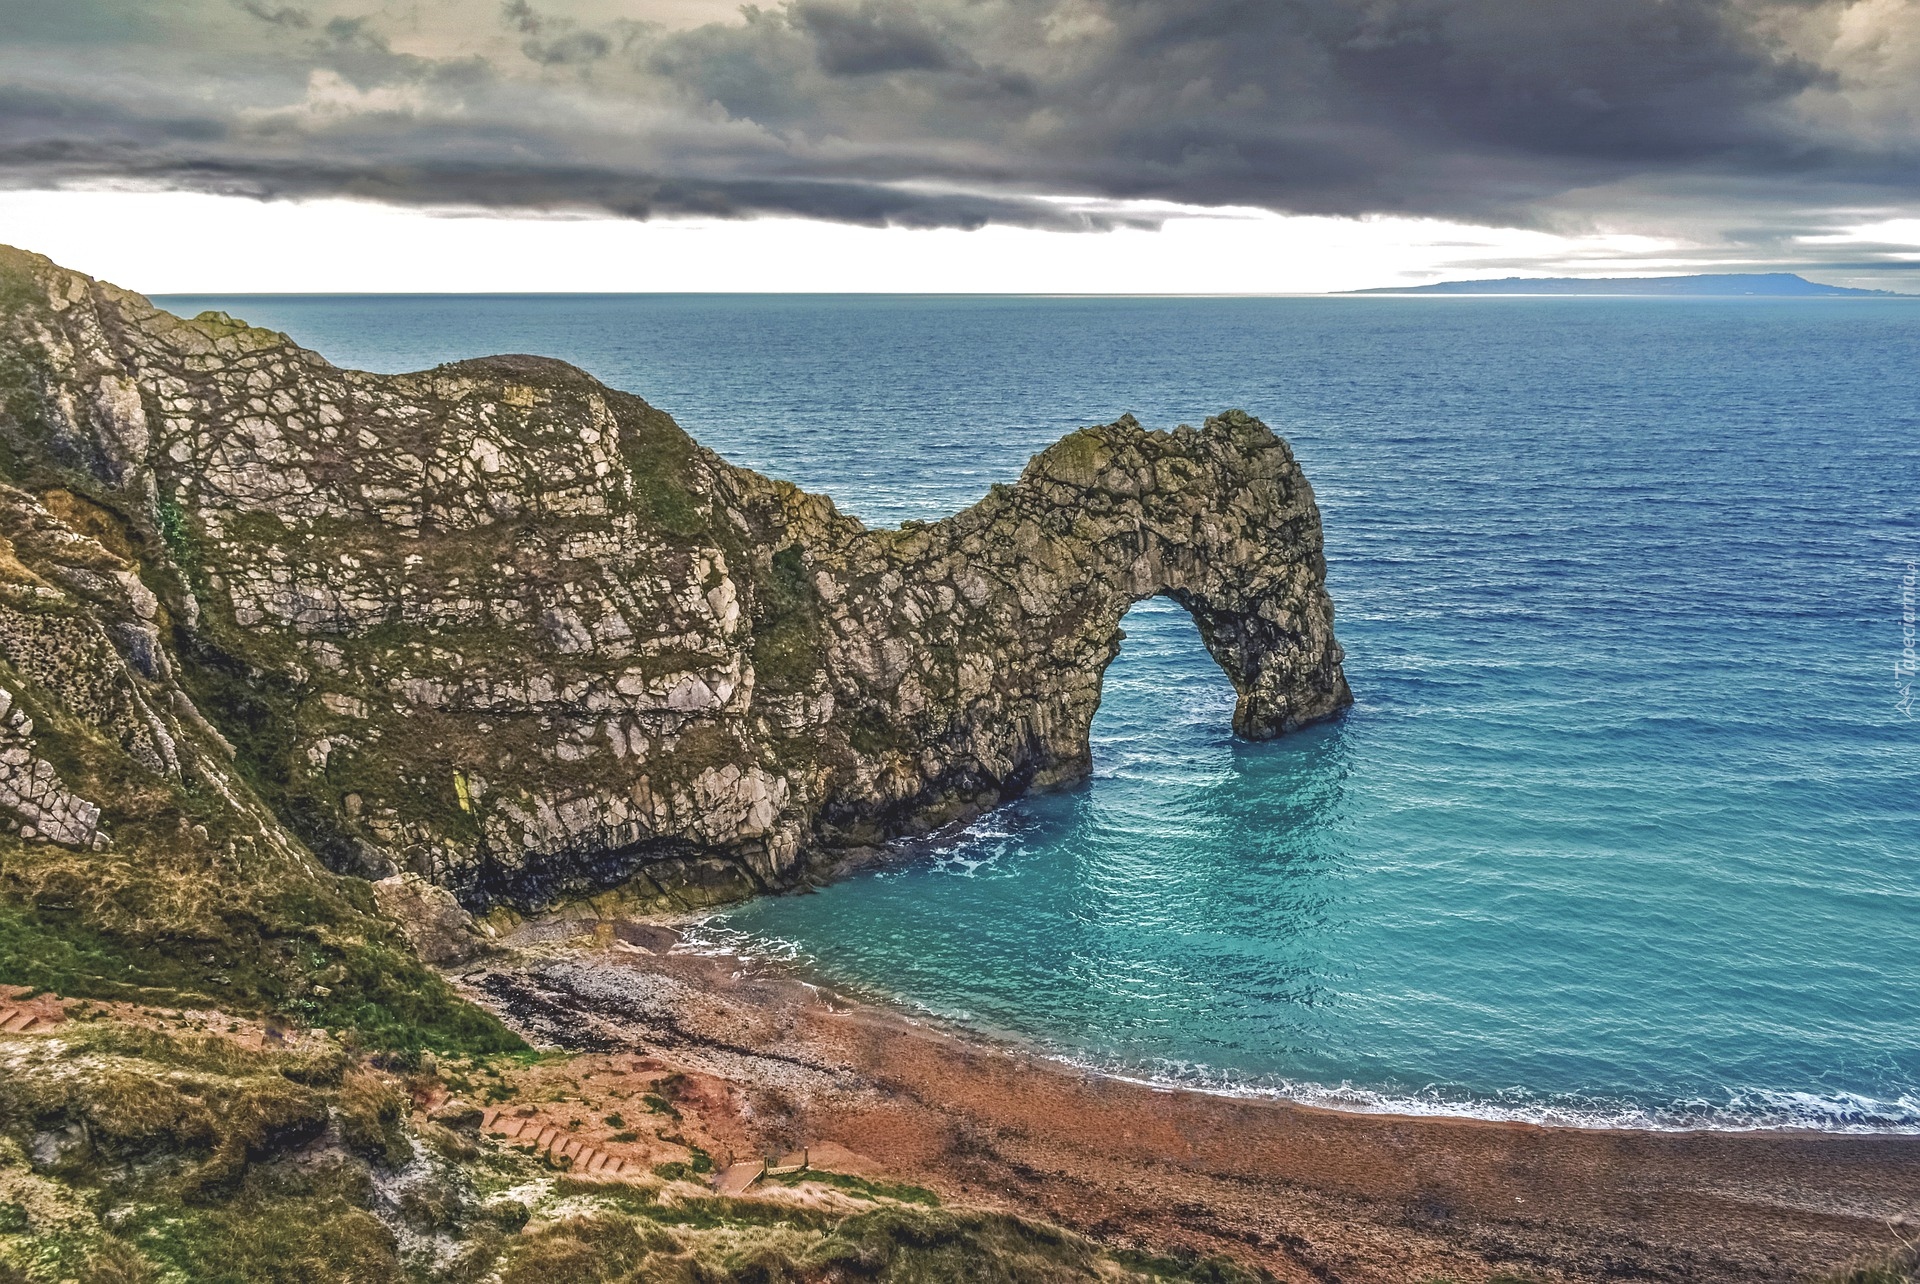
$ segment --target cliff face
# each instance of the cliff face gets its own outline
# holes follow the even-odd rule
[[[212,314],[179,320],[131,294],[15,250],[0,250],[0,516],[19,556],[0,559],[0,646],[8,673],[159,777],[209,770],[242,802],[256,794],[334,867],[379,875],[409,869],[455,891],[469,906],[532,905],[623,884],[675,903],[703,903],[793,882],[813,852],[928,831],[1026,789],[1083,777],[1101,678],[1131,602],[1164,593],[1184,604],[1239,693],[1234,731],[1260,739],[1333,714],[1351,701],[1340,669],[1313,495],[1283,440],[1238,411],[1172,433],[1146,432],[1130,419],[1068,435],[973,507],[941,522],[870,531],[822,498],[733,466],[694,444],[665,414],[558,361],[503,356],[394,377],[340,370],[282,337]],[[0,811],[54,843],[110,846],[97,809],[34,751],[32,726],[0,713]]]

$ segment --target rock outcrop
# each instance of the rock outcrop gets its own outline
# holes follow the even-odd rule
[[[134,295],[18,251],[0,250],[0,470],[9,539],[73,544],[59,579],[0,566],[0,650],[11,670],[58,694],[154,773],[180,775],[179,741],[226,746],[248,783],[329,864],[371,876],[418,873],[478,911],[499,900],[524,908],[620,885],[679,904],[707,902],[794,883],[817,853],[930,831],[1023,791],[1085,776],[1090,724],[1131,603],[1164,593],[1184,605],[1239,694],[1233,730],[1258,740],[1328,716],[1350,703],[1324,582],[1320,523],[1311,490],[1283,440],[1239,411],[1170,432],[1147,432],[1130,418],[1068,435],[970,509],[939,522],[870,530],[823,498],[731,465],[693,443],[664,413],[557,360],[498,356],[395,377],[342,370],[285,338],[215,314],[177,319]],[[11,723],[0,732],[0,808],[54,841],[107,842]],[[28,812],[17,773],[50,776]]]

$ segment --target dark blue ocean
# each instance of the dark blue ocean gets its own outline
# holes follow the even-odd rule
[[[939,516],[970,503],[1062,432],[1130,412],[1159,427],[1242,406],[1290,438],[1318,494],[1354,709],[1341,721],[1268,745],[1237,744],[1227,732],[1233,696],[1182,613],[1164,601],[1135,608],[1094,729],[1096,776],[1086,787],[1005,807],[959,844],[810,894],[758,901],[705,924],[698,941],[793,958],[838,985],[1044,1045],[1070,1060],[1131,1075],[1374,1108],[1590,1122],[1920,1130],[1920,734],[1897,674],[1920,540],[1920,303],[1896,300],[836,298],[832,297],[169,298],[175,311],[217,307],[290,334],[341,364],[394,372],[502,350],[558,355],[651,400],[728,458],[825,492],[874,525]]]

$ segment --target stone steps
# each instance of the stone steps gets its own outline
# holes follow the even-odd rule
[[[718,1194],[739,1197],[763,1178],[791,1175],[806,1172],[810,1166],[806,1149],[763,1160],[751,1160],[732,1163],[716,1174],[713,1183]]]
[[[727,1166],[716,1175],[714,1182],[716,1192],[723,1196],[736,1197],[742,1195],[766,1174],[767,1168],[764,1161],[755,1160],[738,1162]]]
[[[511,1115],[490,1108],[483,1111],[482,1128],[486,1133],[525,1145],[530,1145],[554,1162],[568,1161],[573,1174],[612,1180],[638,1177],[646,1171],[642,1165],[610,1154],[582,1141],[567,1130],[554,1127],[540,1118]]]
[[[51,1015],[44,1011],[29,1009],[0,1001],[0,1032],[8,1033],[31,1034],[48,1032],[64,1022],[64,1015]]]

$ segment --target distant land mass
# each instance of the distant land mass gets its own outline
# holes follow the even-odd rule
[[[1574,278],[1570,277],[1451,281],[1418,286],[1377,288],[1344,293],[1360,294],[1536,295],[1543,294],[1669,295],[1676,296],[1875,297],[1912,297],[1892,291],[1843,287],[1810,281],[1795,273],[1724,273],[1653,277]]]

